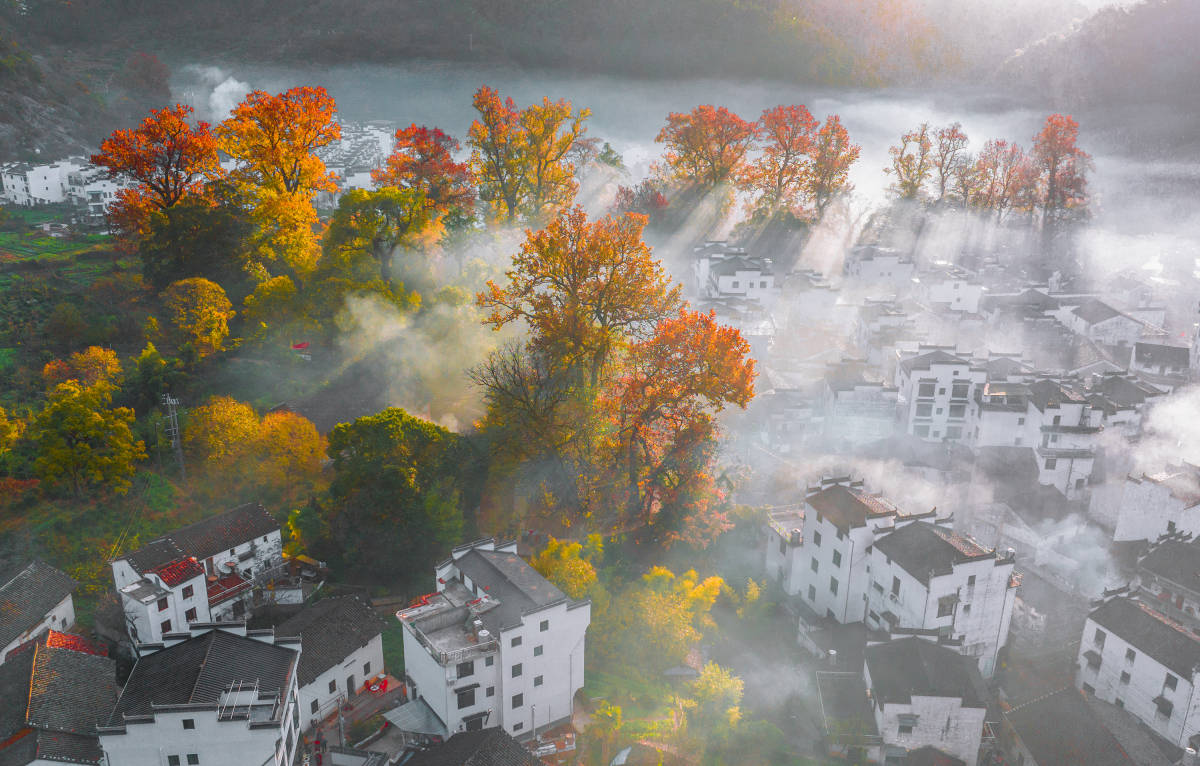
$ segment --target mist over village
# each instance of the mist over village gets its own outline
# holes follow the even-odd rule
[[[0,766],[867,766],[1200,766],[1200,132],[1200,4],[1192,0],[468,0],[160,0],[0,0]]]

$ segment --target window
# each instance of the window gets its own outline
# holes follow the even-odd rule
[[[813,536],[813,545],[819,547],[821,544],[821,535],[819,531],[814,531]]]
[[[181,594],[183,599],[189,599],[193,597],[194,593],[194,587],[191,585],[187,585],[182,589]]]
[[[970,614],[971,608],[971,604],[964,604],[962,610],[963,615],[965,616]]]
[[[198,754],[187,754],[186,759],[186,763],[190,766],[196,766],[200,763],[199,759]]]
[[[534,647],[533,656],[542,656],[543,652],[543,645],[538,645]]]
[[[486,690],[486,697],[490,698],[495,696],[495,686],[489,686]]]
[[[973,589],[976,583],[976,575],[970,575],[967,581],[967,585],[968,589]]]
[[[513,731],[516,732],[521,731],[523,728],[523,724],[522,722],[518,722],[513,724]]]
[[[1105,644],[1106,637],[1106,633],[1098,628],[1095,632],[1093,641],[1095,645],[1099,648],[1103,648]]]
[[[1025,418],[1020,416],[1017,420],[1017,425],[1024,425],[1025,423]]]
[[[838,591],[838,581],[834,578],[830,577],[830,592],[836,595]]]
[[[940,407],[936,409],[936,414],[939,415],[943,414],[943,408],[940,408]]]
[[[1136,652],[1132,649],[1128,649],[1125,653],[1125,660],[1130,663],[1134,662],[1136,658]]]
[[[842,556],[840,551],[833,551],[832,562],[835,567],[840,567]]]
[[[534,686],[537,687],[543,685],[543,676],[539,675],[534,678]]]
[[[229,551],[230,556],[231,555],[235,555],[236,552],[235,548],[231,548]]]
[[[542,620],[539,625],[539,632],[547,632],[549,629],[549,620]]]
[[[1120,683],[1127,686],[1130,682],[1131,676],[1129,672],[1123,671],[1120,675]]]
[[[955,596],[946,596],[938,599],[938,618],[943,617],[952,616],[954,612]]]
[[[336,679],[330,681],[328,686],[328,690],[331,694],[337,690]]]
[[[931,382],[921,382],[918,387],[918,397],[927,398],[934,396],[935,388],[935,384]]]
[[[891,590],[892,595],[899,596],[901,583],[898,577],[893,577],[892,585]]]
[[[1175,690],[1177,687],[1177,683],[1178,679],[1173,675],[1167,672],[1164,684],[1165,689]]]
[[[170,632],[172,627],[170,620],[166,620],[161,623],[160,627],[161,633],[165,634]]]
[[[736,289],[739,288],[739,281],[733,281],[732,284],[732,288]]]
[[[317,714],[319,707],[318,700],[315,699],[311,701],[310,710],[312,714]]]
[[[923,403],[919,402],[916,407],[915,416],[919,418],[927,418],[932,416],[932,403]]]
[[[812,559],[810,563],[810,567],[813,572],[818,572],[819,567],[819,563],[816,559]]]
[[[949,439],[960,439],[962,436],[962,428],[958,426],[951,426],[947,428],[946,437]]]
[[[193,622],[197,620],[197,609],[194,607],[188,609],[185,613],[185,618],[188,623]]]
[[[815,600],[816,593],[815,586],[810,585],[808,591],[808,599],[810,602]]]
[[[1061,422],[1061,416],[1057,415],[1053,417],[1053,425],[1059,425]]]
[[[371,662],[365,662],[363,666],[363,672],[364,676],[369,676],[371,672]]]
[[[967,398],[970,384],[968,381],[955,381],[952,385],[952,398],[959,399]],[[966,406],[964,405],[952,405],[952,413],[954,406]]]
[[[916,425],[913,429],[913,435],[919,438],[928,438],[930,431],[930,427],[927,425]]]
[[[941,387],[938,391],[939,395],[945,395],[946,393],[946,389],[945,387]]]
[[[467,661],[456,664],[456,678],[462,678],[473,675],[474,669],[473,661]]]
[[[913,726],[910,724],[903,723],[899,725],[899,734],[902,735],[912,734],[913,730]]]
[[[494,665],[494,661],[495,657],[494,656],[489,656],[485,658],[485,667],[491,667]]]
[[[516,647],[521,646],[522,642],[522,636],[516,636],[511,640],[510,644],[512,648]]]
[[[514,678],[520,677],[523,671],[523,667],[522,663],[517,663],[512,666],[511,671],[511,676]]]
[[[511,703],[511,707],[515,708],[519,708],[523,706],[523,694],[517,694],[512,696]]]
[[[195,729],[195,719],[183,719],[182,722],[183,729],[187,730],[191,730]]]
[[[964,418],[965,416],[966,404],[951,404],[949,408],[949,418]]]
[[[165,611],[169,606],[169,601],[167,597],[163,597],[157,600],[157,607],[159,611]]]
[[[1057,461],[1056,458],[1046,458],[1044,466],[1046,470],[1055,470]]]
[[[180,766],[181,761],[179,755],[168,755],[167,760],[168,766]]]
[[[471,706],[475,704],[475,687],[470,687],[472,688],[460,690],[456,692],[457,698],[457,706],[460,710]]]

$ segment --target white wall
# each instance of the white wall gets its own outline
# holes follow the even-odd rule
[[[51,630],[66,632],[75,623],[75,615],[72,594],[68,595],[47,613],[42,620],[19,636],[0,650],[0,665],[6,660],[7,653],[18,646]]]
[[[308,684],[298,689],[301,719],[308,722],[322,718],[332,712],[337,701],[348,695],[346,684],[348,677],[353,675],[357,687],[361,687],[367,679],[384,671],[384,664],[381,635],[377,635],[366,644],[350,654],[340,663],[330,668]],[[364,666],[368,662],[370,667],[369,673],[364,671]],[[315,701],[318,706],[315,714],[312,706]],[[329,684],[334,682],[334,690],[330,691]]]
[[[1187,507],[1187,503],[1173,496],[1167,487],[1144,478],[1135,478],[1131,476],[1126,480],[1120,502],[1113,539],[1117,541],[1144,540],[1153,541],[1172,529],[1193,535],[1200,534],[1200,506]]]
[[[876,724],[885,743],[911,750],[927,746],[933,746],[966,762],[967,766],[976,766],[986,712],[985,708],[963,707],[961,698],[913,696],[909,705],[889,704],[875,710]],[[901,734],[899,730],[900,715],[917,715],[918,719],[911,733]]]

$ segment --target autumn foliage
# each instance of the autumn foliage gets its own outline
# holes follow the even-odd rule
[[[396,132],[394,150],[386,160],[385,167],[372,172],[372,180],[381,187],[393,187],[421,192],[440,214],[454,212],[465,216],[472,212],[475,200],[474,181],[469,163],[455,163],[452,153],[462,148],[459,141],[439,129],[413,124]]]
[[[725,107],[702,105],[687,113],[669,113],[667,123],[660,131],[655,140],[666,145],[664,159],[674,178],[707,189],[714,188],[730,179],[743,170],[746,157],[758,134],[757,126],[743,119]]]

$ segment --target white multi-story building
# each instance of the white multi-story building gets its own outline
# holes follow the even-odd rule
[[[868,564],[871,547],[881,535],[888,533],[901,524],[921,518],[933,518],[933,511],[919,515],[908,515],[882,497],[864,492],[862,482],[840,477],[823,480],[819,486],[810,488],[802,506],[768,527],[765,562],[770,576],[779,578],[786,594],[797,597],[818,616],[827,616],[841,623],[857,622],[865,619],[869,579]]]
[[[75,623],[75,615],[72,595],[77,583],[66,574],[40,560],[34,560],[0,587],[0,663],[4,662],[9,652],[31,640],[51,630],[65,631]]]
[[[99,728],[100,744],[111,766],[182,766],[202,764],[242,764],[292,766],[302,732],[297,686],[300,640],[275,637],[272,631],[246,631],[244,623],[192,625],[190,633],[172,636],[162,645],[145,646],[104,726]]]
[[[843,446],[857,446],[890,438],[896,431],[898,390],[881,382],[867,380],[862,373],[863,364],[844,361],[839,364],[829,366],[824,377],[823,398],[823,425],[827,443]]]
[[[1157,734],[1179,747],[1194,746],[1200,732],[1200,695],[1197,688],[1197,670],[1200,666],[1200,636],[1142,602],[1126,597],[1118,597],[1110,600],[1091,613],[1085,622],[1079,650],[1076,683],[1084,692],[1121,707],[1144,723]]]
[[[879,735],[884,742],[884,763],[907,763],[906,757],[909,752],[927,747],[934,747],[965,762],[966,766],[976,766],[986,723],[988,694],[982,678],[973,663],[949,649],[923,639],[913,637],[869,646],[865,650],[864,680],[869,691]]]
[[[973,430],[973,400],[976,388],[986,383],[987,371],[970,360],[939,348],[901,361],[897,364],[896,385],[899,392],[898,402],[907,433],[927,441],[968,441]]]
[[[895,294],[906,294],[912,290],[915,271],[915,263],[895,249],[876,245],[858,245],[852,248],[844,263],[844,275],[854,281],[865,286],[882,286],[888,288]]]
[[[174,531],[112,561],[114,582],[121,599],[131,637],[136,642],[159,642],[165,634],[186,630],[189,624],[241,619],[246,615],[255,584],[279,573],[283,565],[281,527],[260,504],[247,504]]]
[[[779,292],[771,259],[745,255],[722,257],[709,256],[710,262],[704,270],[707,276],[706,282],[701,286],[701,293],[704,298],[743,298],[761,305],[771,303]]]
[[[1085,492],[1093,471],[1096,455],[1096,446],[1102,430],[1103,411],[1092,407],[1084,396],[1068,387],[1044,378],[1031,384],[1026,423],[1031,444],[1035,444],[1040,484],[1054,486],[1069,499],[1079,499]]]
[[[298,672],[298,690],[301,715],[308,721],[319,721],[337,710],[337,706],[357,694],[375,678],[385,672],[382,644],[383,623],[370,606],[355,596],[341,596],[320,599],[276,627],[276,636],[300,636],[302,649]]]
[[[1200,535],[1200,469],[1187,463],[1176,466],[1166,466],[1164,470],[1154,474],[1126,477],[1117,508],[1113,539],[1118,542],[1142,540],[1153,542],[1163,535],[1174,532]]]
[[[979,310],[980,302],[986,291],[983,282],[964,269],[954,266],[942,265],[932,270],[921,274],[917,280],[918,286],[918,293],[921,299],[936,309],[965,314],[976,314]]]
[[[1200,541],[1185,541],[1181,539],[1168,539],[1154,546],[1138,563],[1137,586],[1142,598],[1146,601],[1154,604],[1156,609],[1172,619],[1196,629],[1200,629],[1200,547]]]
[[[1142,321],[1128,315],[1097,299],[1091,298],[1064,300],[1062,306],[1056,313],[1058,320],[1073,332],[1103,345],[1126,347],[1131,354],[1135,343],[1148,335],[1155,336],[1154,329]]]
[[[976,661],[980,674],[990,678],[995,670],[998,652],[1007,642],[1017,586],[1013,573],[1015,558],[1009,554],[1002,556],[947,528],[923,521],[914,521],[878,538],[871,549],[869,563],[871,584],[868,593],[866,625],[871,628],[898,634],[917,632],[936,635],[959,653]]]
[[[583,686],[585,636],[590,620],[590,602],[570,599],[517,556],[515,544],[484,540],[455,548],[450,559],[436,566],[437,590],[396,615],[403,625],[406,681],[412,706],[424,705],[443,728],[442,735],[497,726],[520,738],[572,716],[574,694]]]

